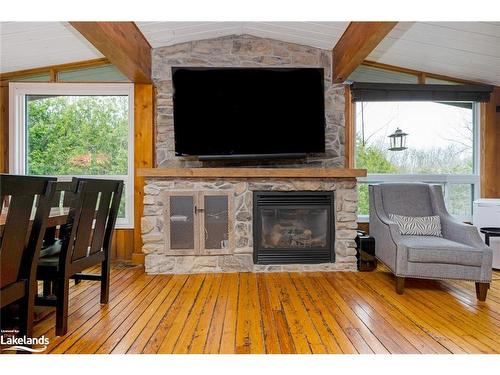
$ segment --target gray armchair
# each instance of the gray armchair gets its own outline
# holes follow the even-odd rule
[[[377,258],[387,266],[396,275],[396,290],[398,294],[403,294],[405,277],[431,279],[457,279],[475,281],[476,285],[476,293],[478,300],[485,301],[491,280],[492,270],[492,250],[486,246],[479,235],[478,230],[473,226],[458,222],[449,214],[445,206],[441,186],[418,183],[388,183],[369,186],[370,210],[370,235],[375,238]],[[399,227],[388,218],[390,214],[409,216],[426,216],[439,215],[443,237],[425,236],[401,235]]]

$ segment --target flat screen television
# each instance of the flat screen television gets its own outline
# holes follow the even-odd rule
[[[173,103],[175,150],[177,156],[195,155],[204,158],[282,157],[304,155],[308,153],[324,153],[325,146],[324,72],[322,68],[226,68],[172,67],[173,85]]]

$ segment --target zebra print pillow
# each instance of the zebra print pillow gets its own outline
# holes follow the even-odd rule
[[[439,216],[413,217],[403,216],[399,215],[389,214],[389,217],[391,221],[395,222],[398,226],[402,235],[409,235],[432,236],[442,237],[441,225]]]

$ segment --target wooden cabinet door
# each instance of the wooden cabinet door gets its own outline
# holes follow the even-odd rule
[[[200,222],[200,254],[210,255],[223,254],[232,254],[234,247],[234,230],[233,191],[204,191],[199,193],[198,201],[198,205],[196,209]]]
[[[200,238],[199,234],[200,230],[199,219],[196,211],[198,194],[195,192],[169,192],[167,195],[165,218],[166,238],[166,246],[169,254],[176,255],[198,255],[200,250],[199,242]]]

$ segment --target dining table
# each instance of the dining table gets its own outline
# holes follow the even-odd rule
[[[67,220],[69,209],[68,207],[53,207],[50,212],[46,227],[50,228],[65,224]],[[2,212],[0,215],[0,237],[3,232],[6,223],[7,217],[7,212]],[[32,219],[33,221],[33,216]]]

